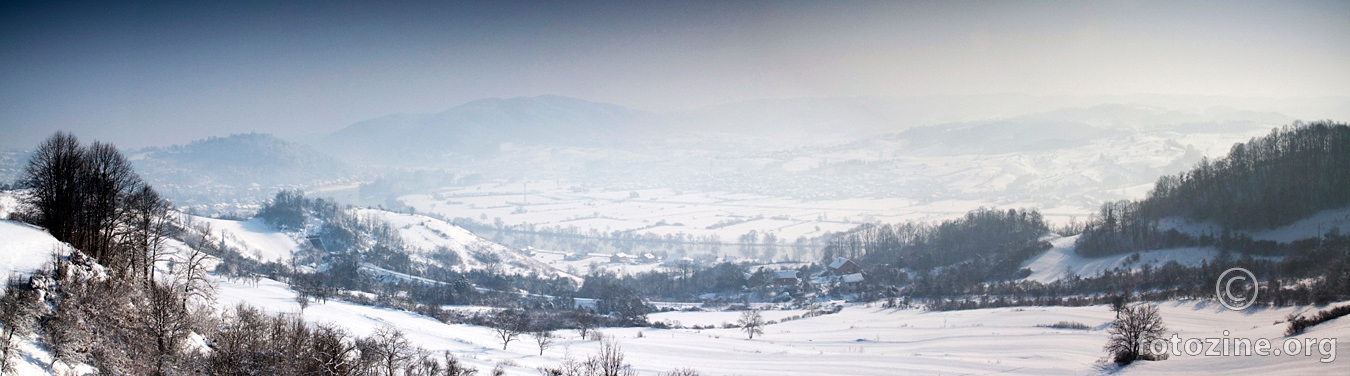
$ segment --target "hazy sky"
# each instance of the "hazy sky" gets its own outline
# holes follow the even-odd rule
[[[72,130],[85,139],[102,139],[128,147],[166,144],[253,130],[287,136],[331,131],[356,121],[393,113],[436,112],[479,98],[556,94],[656,111],[669,111],[752,99],[873,95],[916,96],[1021,93],[1035,95],[1189,94],[1253,97],[1350,96],[1350,2],[1074,2],[718,2],[673,4],[510,2],[397,5],[389,1],[286,4],[274,2],[71,3],[43,1],[0,2],[0,147],[28,148],[57,129]]]

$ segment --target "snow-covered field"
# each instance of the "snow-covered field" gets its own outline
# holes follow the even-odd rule
[[[851,304],[837,314],[795,320],[767,326],[763,335],[751,340],[737,329],[689,329],[605,328],[599,329],[620,346],[639,374],[650,375],[688,366],[708,375],[843,374],[864,375],[927,374],[1013,374],[1042,375],[1113,374],[1232,374],[1250,371],[1265,371],[1277,374],[1345,374],[1350,365],[1342,356],[1327,364],[1319,361],[1331,357],[1315,348],[1309,356],[1230,357],[1180,356],[1161,362],[1143,362],[1120,369],[1106,361],[1102,349],[1113,314],[1106,306],[1005,308],[947,312],[888,309]],[[302,312],[306,320],[339,324],[358,336],[387,325],[404,331],[415,344],[431,351],[448,350],[484,371],[502,363],[509,375],[538,375],[534,367],[555,365],[566,357],[582,358],[598,351],[599,342],[579,339],[573,330],[560,331],[561,339],[540,356],[538,348],[526,337],[501,351],[501,343],[487,327],[444,323],[411,313],[333,301],[312,305]],[[1161,302],[1160,309],[1169,331],[1185,338],[1224,338],[1223,331],[1229,331],[1227,338],[1269,338],[1282,345],[1283,318],[1289,313],[1308,311],[1311,306],[1232,312],[1211,301]],[[226,307],[239,303],[253,304],[274,312],[300,312],[291,292],[279,283],[265,279],[255,286],[221,282],[220,305]],[[650,315],[652,320],[677,321],[687,325],[734,322],[737,312],[669,312]],[[1350,346],[1350,322],[1345,317],[1319,325],[1296,339],[1335,338],[1334,350]],[[1087,324],[1088,330],[1043,327],[1063,320]],[[800,311],[766,311],[766,319],[779,319]]]

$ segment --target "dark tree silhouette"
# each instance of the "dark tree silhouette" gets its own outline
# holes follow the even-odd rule
[[[1124,308],[1120,318],[1116,320],[1108,331],[1110,338],[1105,348],[1117,364],[1129,364],[1136,360],[1158,360],[1162,354],[1152,354],[1146,350],[1154,340],[1161,340],[1166,327],[1156,305],[1138,305]]]

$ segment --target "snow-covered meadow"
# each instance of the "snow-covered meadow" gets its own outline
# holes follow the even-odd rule
[[[1107,361],[1103,348],[1113,314],[1107,306],[1071,307],[1030,307],[941,312],[850,304],[838,313],[788,321],[767,326],[763,335],[750,340],[738,329],[700,329],[600,328],[602,333],[620,347],[639,375],[651,375],[677,368],[693,368],[706,375],[805,375],[828,374],[877,375],[914,374],[1022,374],[1029,375],[1231,373],[1266,370],[1275,374],[1345,374],[1350,364],[1341,354],[1329,363],[1320,362],[1331,357],[1315,349],[1307,356],[1232,357],[1180,356],[1158,362],[1140,362],[1122,369]],[[360,336],[386,325],[404,331],[415,344],[431,351],[447,350],[472,365],[487,370],[500,364],[511,375],[537,375],[536,367],[556,365],[568,357],[583,358],[598,351],[600,342],[580,339],[574,330],[558,330],[559,341],[539,355],[539,348],[525,336],[501,350],[501,341],[489,328],[459,324],[446,324],[418,314],[336,301],[308,306],[302,314],[292,292],[278,282],[263,279],[257,286],[221,281],[219,305],[252,304],[273,312],[301,314],[309,321],[335,323]],[[1283,344],[1284,316],[1326,307],[1294,307],[1233,312],[1212,301],[1159,302],[1168,331],[1184,338],[1225,338],[1262,338]],[[666,312],[649,315],[651,320],[677,322],[687,326],[735,322],[738,312]],[[1322,324],[1295,338],[1302,340],[1335,338],[1335,351],[1350,347],[1350,328],[1345,317]],[[765,320],[779,320],[802,311],[765,311]],[[1058,329],[1047,326],[1063,321],[1082,323],[1089,329]]]

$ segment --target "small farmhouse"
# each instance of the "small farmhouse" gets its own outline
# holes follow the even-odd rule
[[[842,257],[838,257],[828,265],[829,270],[836,276],[840,276],[858,273],[859,269],[858,265],[849,259]]]

